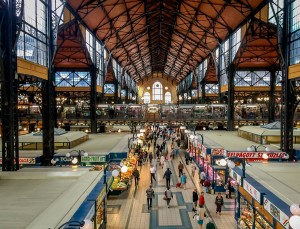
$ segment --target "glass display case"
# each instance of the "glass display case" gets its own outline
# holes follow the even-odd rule
[[[264,217],[255,210],[256,211],[253,211],[253,207],[242,197],[241,196],[240,203],[241,205],[240,220],[244,221],[245,228],[249,228],[249,229],[253,228],[253,223],[255,223],[254,229],[270,229],[274,228],[264,219]]]

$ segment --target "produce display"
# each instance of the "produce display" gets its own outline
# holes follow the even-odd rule
[[[136,166],[137,160],[135,156],[133,156],[130,152],[129,156],[120,163],[123,166],[125,166],[129,169],[125,173],[120,171],[120,167],[118,165],[119,174],[121,174],[117,177],[114,177],[113,184],[112,182],[111,189],[114,190],[126,190],[131,182],[130,182],[132,178],[132,173],[134,169]]]
[[[120,181],[119,177],[115,177],[113,182],[111,186],[111,189],[114,190],[123,190],[127,189],[127,184],[124,182]]]

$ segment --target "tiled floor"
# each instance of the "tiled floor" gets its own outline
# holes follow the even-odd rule
[[[166,188],[165,180],[163,178],[163,169],[157,164],[156,182],[154,183],[155,199],[153,199],[152,209],[148,212],[146,200],[146,190],[150,184],[150,163],[148,162],[140,168],[141,179],[137,188],[136,189],[134,184],[126,191],[119,196],[108,199],[108,223],[107,228],[121,229],[126,228],[132,229],[139,228],[156,228],[160,229],[175,228],[187,229],[194,228],[199,228],[199,225],[192,219],[194,214],[192,210],[192,193],[195,187],[196,187],[200,193],[201,189],[197,175],[192,179],[190,175],[190,166],[185,166],[184,172],[187,172],[188,177],[186,190],[180,188],[176,188],[175,185],[178,181],[178,171],[177,167],[180,160],[183,161],[183,152],[180,152],[179,157],[171,161],[170,168],[172,172],[171,187],[174,197],[170,203],[170,208],[167,208],[166,202],[163,199],[164,192]],[[221,216],[217,216],[215,213],[215,205],[214,203],[215,195],[205,194],[206,208],[207,212],[213,219],[218,229],[229,229],[236,228],[234,218],[234,199],[225,199],[225,206]]]

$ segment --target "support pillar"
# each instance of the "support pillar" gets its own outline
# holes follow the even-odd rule
[[[18,119],[17,115],[18,93],[18,85],[17,64],[15,44],[17,41],[17,28],[16,5],[16,0],[12,0],[7,3],[7,9],[3,9],[0,13],[1,21],[1,39],[0,59],[1,69],[1,95],[2,101],[1,106],[2,112],[2,171],[13,171],[19,169],[19,161],[18,138]]]
[[[201,103],[204,104],[205,104],[206,97],[205,99],[206,96],[205,87],[205,80],[203,79],[201,83]]]
[[[118,104],[119,102],[118,92],[119,92],[118,88],[119,84],[117,80],[115,80],[114,83],[115,90],[114,93],[114,104]]]
[[[295,83],[288,79],[288,70],[290,55],[289,51],[290,49],[289,37],[290,13],[290,7],[289,0],[284,0],[284,4],[283,11],[284,9],[283,20],[283,25],[281,33],[283,37],[279,37],[279,46],[281,50],[282,58],[281,57],[282,79],[282,99],[281,122],[281,146],[282,150],[288,153],[291,159],[294,157],[293,146],[293,129],[294,131],[293,123],[295,96],[293,89],[295,87]]]
[[[270,87],[269,96],[268,119],[268,123],[271,123],[275,121],[275,93],[276,75],[276,71],[273,69],[271,69],[270,74]]]
[[[125,104],[128,104],[129,102],[129,90],[127,86],[126,85],[125,92],[126,90],[125,99]]]
[[[95,66],[93,64],[91,71],[91,84],[90,101],[90,111],[91,133],[93,134],[97,133],[97,126],[96,109],[97,93],[96,89],[97,83],[97,74]]]
[[[54,131],[55,123],[54,112],[56,112],[55,101],[55,75],[53,65],[54,64],[50,63],[48,69],[48,80],[42,81],[42,118],[43,124],[42,122],[43,128],[42,126],[43,134],[43,148],[42,165],[47,166],[51,165],[51,160],[54,154]],[[48,30],[47,33],[49,38],[53,38],[52,21],[52,17],[51,19],[52,11],[52,5],[50,0],[48,6],[47,26]],[[51,39],[48,39],[48,60],[51,61],[53,60],[53,43]]]
[[[228,74],[228,105],[227,130],[229,131],[233,131],[234,129],[234,82],[235,68],[233,64],[230,64],[228,67],[227,76]]]

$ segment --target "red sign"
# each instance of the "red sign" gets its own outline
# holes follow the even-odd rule
[[[35,158],[19,158],[19,164],[32,164],[32,165],[36,163]],[[0,164],[2,164],[2,158],[0,158]]]
[[[264,151],[260,152],[227,152],[227,156],[230,157],[234,157],[250,159],[263,159],[263,154],[266,153],[268,155],[268,159],[277,159],[282,158],[287,154],[284,152],[263,152]]]

